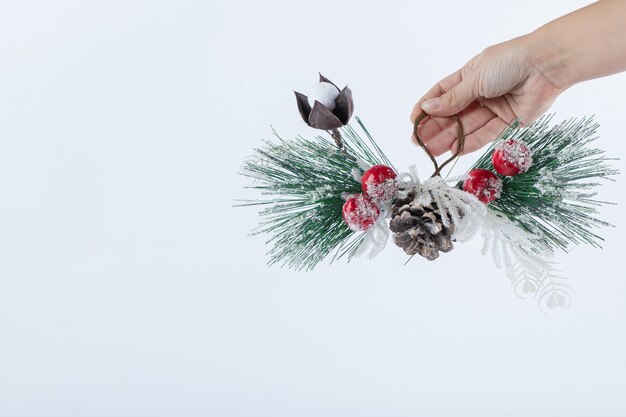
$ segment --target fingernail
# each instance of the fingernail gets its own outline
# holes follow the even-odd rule
[[[433,111],[439,109],[441,102],[442,101],[438,98],[434,98],[426,101],[421,105],[422,109],[427,112]]]

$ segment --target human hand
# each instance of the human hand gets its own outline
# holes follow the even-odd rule
[[[431,116],[421,123],[418,129],[418,133],[430,152],[437,156],[449,150],[456,153],[457,125],[453,115],[458,114],[463,124],[465,135],[464,153],[473,152],[492,141],[512,122],[518,119],[524,124],[532,123],[548,109],[564,89],[546,75],[542,69],[546,67],[534,53],[531,40],[526,36],[489,47],[472,59],[459,70],[439,82],[414,106],[411,116],[413,124],[420,113],[425,112]]]

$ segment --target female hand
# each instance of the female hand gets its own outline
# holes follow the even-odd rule
[[[420,126],[418,133],[433,154],[438,156],[448,150],[455,152],[456,124],[453,115],[458,114],[463,122],[466,135],[464,153],[475,151],[497,137],[508,124],[518,119],[524,124],[532,123],[547,110],[561,92],[579,82],[616,73],[626,70],[626,2],[622,0],[602,0],[553,21],[529,34],[488,48],[456,72],[438,83],[415,105],[411,115],[411,122],[423,111],[434,117],[427,119]]]
[[[536,65],[527,38],[519,38],[490,47],[472,59],[459,70],[437,83],[415,106],[411,114],[411,122],[423,111],[432,116],[419,126],[418,133],[430,151],[437,157],[447,151],[456,152],[456,142],[457,130],[455,118],[449,117],[458,114],[463,124],[466,137],[463,152],[468,153],[476,150],[493,140],[512,122],[519,118],[523,124],[532,123],[550,107],[562,90],[540,70],[541,65]]]

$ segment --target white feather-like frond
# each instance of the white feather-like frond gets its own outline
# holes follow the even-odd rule
[[[483,221],[482,235],[484,239],[483,254],[491,253],[497,268],[504,269],[516,294],[523,298],[532,293],[542,310],[545,306],[549,308],[566,307],[569,303],[570,297],[568,292],[569,287],[561,282],[563,278],[558,276],[554,268],[554,263],[550,260],[552,253],[544,250],[539,252],[539,246],[534,242],[542,237],[528,233],[510,220],[499,215],[489,209]]]

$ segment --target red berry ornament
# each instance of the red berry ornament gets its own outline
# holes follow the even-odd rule
[[[469,177],[464,181],[463,186],[464,191],[472,194],[478,198],[483,203],[487,204],[495,200],[499,197],[502,187],[502,180],[497,177],[493,172],[485,169],[474,169],[469,172]]]
[[[392,198],[397,190],[397,184],[395,180],[397,175],[393,169],[384,165],[374,165],[363,174],[361,181],[363,193],[376,202],[388,201]]]
[[[495,149],[492,158],[493,166],[498,173],[505,176],[514,176],[527,171],[532,164],[532,158],[531,153],[527,145],[522,141],[512,138],[500,142]]]
[[[372,226],[377,219],[380,213],[379,208],[366,196],[360,193],[350,196],[343,205],[342,214],[344,220],[350,229],[354,231],[363,231]]]

